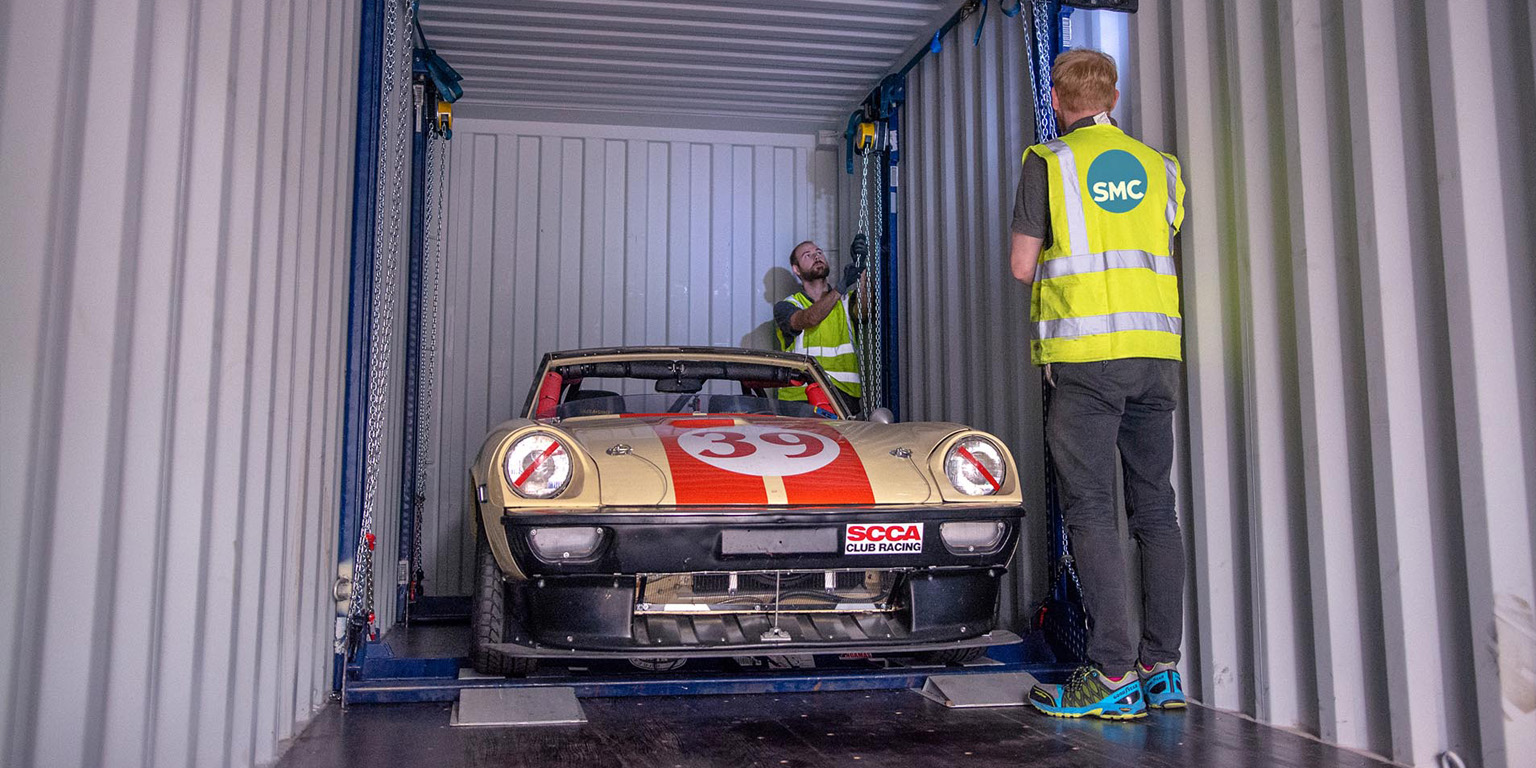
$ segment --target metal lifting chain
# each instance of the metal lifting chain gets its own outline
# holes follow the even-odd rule
[[[419,372],[419,388],[416,498],[410,572],[408,609],[411,601],[420,596],[421,583],[424,578],[422,523],[427,496],[427,460],[429,453],[432,401],[438,356],[440,305],[440,290],[443,266],[442,240],[444,205],[444,189],[447,183],[448,155],[451,145],[434,130],[429,129],[427,140],[427,156],[425,244],[424,253],[428,275],[426,286],[429,292],[428,329],[423,339],[422,362]]]
[[[875,176],[875,208],[869,245],[870,255],[868,286],[870,294],[865,300],[867,329],[869,333],[872,360],[871,375],[867,381],[863,407],[866,417],[875,409],[883,406],[883,328],[882,320],[883,304],[882,297],[883,289],[881,273],[885,209],[884,203],[886,191],[882,173]]]
[[[863,325],[864,334],[856,334],[855,345],[863,395],[861,402],[862,415],[867,417],[873,408],[870,404],[876,373],[874,366],[873,350],[876,345],[871,343],[869,339],[870,332],[869,315],[866,313]],[[857,232],[869,240],[872,248],[877,247],[878,243],[871,240],[872,234],[870,225],[869,182],[870,151],[862,154],[860,185],[860,202],[857,226]],[[870,307],[869,297],[860,297],[866,308]]]
[[[379,152],[379,178],[390,180],[387,202],[387,225],[382,230],[382,243],[375,243],[375,259],[379,272],[373,283],[373,314],[370,325],[370,347],[363,498],[348,611],[353,624],[368,627],[373,623],[373,556],[375,545],[373,524],[388,394],[389,356],[392,346],[399,265],[403,239],[402,216],[406,177],[408,173],[408,138],[412,122],[410,69],[413,20],[399,0],[388,1],[384,39],[380,129],[394,133],[393,150]],[[385,194],[381,184],[380,198]]]
[[[1034,100],[1037,144],[1056,138],[1058,133],[1054,111],[1051,106],[1049,88],[1039,86],[1050,82],[1051,64],[1051,33],[1052,3],[1047,0],[1034,0],[1029,17],[1033,20],[1034,50],[1032,79],[1035,84]]]

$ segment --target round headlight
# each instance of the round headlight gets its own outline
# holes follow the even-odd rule
[[[964,494],[973,496],[990,495],[999,492],[1006,479],[1006,464],[1001,450],[994,443],[979,437],[965,437],[948,450],[944,462],[944,469],[948,479],[954,488]]]
[[[504,467],[506,477],[514,492],[525,498],[544,499],[555,497],[565,490],[572,476],[572,461],[570,452],[562,442],[550,435],[541,433],[534,433],[523,437],[514,442],[507,452]]]

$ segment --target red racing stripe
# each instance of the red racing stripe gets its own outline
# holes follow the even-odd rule
[[[827,425],[809,421],[795,423],[792,429],[812,432],[834,441],[840,449],[838,457],[825,467],[810,473],[783,477],[788,503],[792,505],[820,505],[873,504],[875,500],[867,472],[853,447],[838,430]]]
[[[654,426],[655,430],[662,443],[670,465],[676,505],[764,505],[768,502],[764,478],[732,472],[709,465],[687,453],[678,445],[678,435],[691,430],[715,427],[731,427],[738,423],[733,419],[680,418]]]

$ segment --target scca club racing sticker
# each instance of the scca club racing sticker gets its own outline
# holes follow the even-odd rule
[[[745,475],[790,477],[822,469],[838,458],[842,450],[836,440],[811,432],[757,424],[742,424],[723,427],[709,427],[682,432],[676,438],[678,446],[689,455],[717,468]]]
[[[917,554],[922,552],[923,542],[923,523],[879,523],[877,524],[848,524],[845,529],[844,546],[844,554],[853,555],[882,554]]]

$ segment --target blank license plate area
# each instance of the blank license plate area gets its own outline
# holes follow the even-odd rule
[[[840,552],[839,529],[835,527],[818,528],[726,529],[721,533],[721,550],[723,555],[834,554]]]

